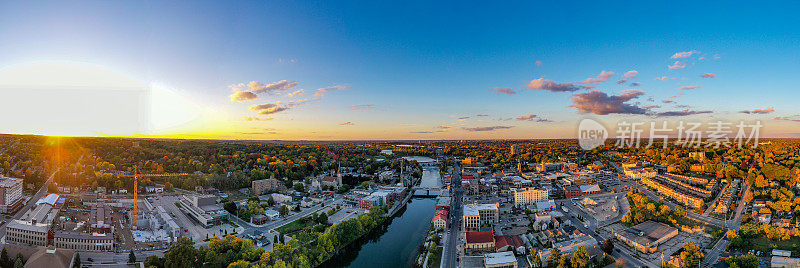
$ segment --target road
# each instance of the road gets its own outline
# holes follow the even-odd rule
[[[457,162],[454,165],[454,172],[455,174],[450,184],[452,198],[449,215],[449,229],[445,239],[444,248],[442,256],[441,267],[454,268],[458,267],[458,251],[457,249],[459,244],[461,221],[463,212],[463,208],[461,204],[464,191],[461,187],[461,174]]]

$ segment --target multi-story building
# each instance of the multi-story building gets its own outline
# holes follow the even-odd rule
[[[0,176],[0,213],[12,213],[22,207],[22,193],[23,181],[22,179],[6,177]]]
[[[513,189],[512,191],[514,198],[514,207],[520,207],[536,203],[537,202],[546,200],[549,198],[548,191],[543,189],[529,188],[522,189]]]
[[[518,155],[519,153],[519,146],[520,148],[519,144],[513,144],[512,146],[511,144],[510,151],[512,155]]]
[[[216,203],[216,197],[209,195],[198,196],[196,195],[191,195],[187,196],[182,196],[179,202],[181,210],[205,227],[209,227],[222,222],[228,218],[229,213]]]
[[[279,182],[277,179],[265,179],[261,180],[256,180],[251,182],[252,189],[252,193],[255,195],[262,195],[269,192],[273,192],[278,190]]]
[[[34,246],[48,246],[48,235],[51,229],[51,225],[57,213],[57,209],[54,209],[52,203],[44,202],[38,203],[37,206],[28,211],[18,220],[11,220],[6,227],[6,242]]]
[[[702,207],[703,203],[704,203],[702,198],[686,193],[674,188],[667,184],[655,178],[646,178],[641,180],[642,184],[643,184],[654,189],[661,194],[676,200],[678,202],[691,207],[694,208]]]
[[[58,248],[64,248],[79,251],[113,251],[113,234],[82,233],[76,232],[55,232],[53,238],[53,244]]]
[[[444,229],[447,225],[447,221],[448,211],[445,209],[440,209],[434,217],[432,221],[434,228]]]
[[[498,223],[499,215],[499,210],[497,202],[492,204],[470,204],[464,205],[463,218],[465,227],[475,230],[479,228],[484,225],[492,225]]]

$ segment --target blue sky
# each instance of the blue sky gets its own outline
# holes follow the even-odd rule
[[[71,3],[45,1],[37,2],[0,3],[0,70],[38,62],[77,62],[98,65],[147,84],[166,85],[197,106],[219,111],[212,122],[200,113],[186,127],[175,130],[200,134],[195,126],[216,127],[213,137],[267,139],[428,138],[516,138],[571,137],[579,119],[588,116],[610,122],[622,119],[662,120],[658,113],[687,109],[712,113],[666,118],[670,120],[759,119],[769,123],[772,136],[784,136],[799,132],[794,102],[799,82],[793,76],[800,67],[800,20],[797,2],[664,2],[660,3],[523,1],[499,3],[451,1],[435,3],[428,1],[369,2],[341,1],[286,3],[282,1],[226,2],[121,2],[98,1]],[[610,96],[631,88],[645,92],[625,103],[638,107],[659,104],[645,114],[613,113],[609,114],[579,113],[571,96],[598,90]],[[269,84],[284,80],[298,82],[289,91],[304,89],[298,96],[259,94],[258,99],[241,102],[230,101],[231,85],[256,81]],[[594,88],[560,93],[526,88],[527,83],[540,78]],[[281,112],[258,115],[248,106],[276,102]],[[597,76],[603,71],[616,73],[605,82],[593,84],[576,83]],[[539,122],[515,119],[530,113],[553,122]],[[625,72],[634,70],[639,73],[627,83],[616,84]],[[315,96],[316,89],[335,86],[348,88]],[[509,95],[489,91],[496,87],[511,87],[517,94]],[[771,108],[775,111],[748,115],[738,111]],[[474,128],[496,126],[511,127],[487,131],[470,131]],[[671,59],[675,53],[692,51],[690,57]],[[687,67],[680,69],[667,69],[677,60]],[[670,103],[661,102],[680,92],[687,92]],[[149,134],[168,134],[160,129],[149,129]],[[303,104],[287,107],[288,102],[305,100]],[[702,87],[678,91],[679,87],[696,85]],[[352,110],[351,105],[364,105],[371,108]],[[715,74],[715,78],[701,78],[702,73]],[[38,100],[23,100],[35,106]],[[244,117],[267,119],[248,121]]]

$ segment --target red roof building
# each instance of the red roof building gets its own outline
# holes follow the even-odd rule
[[[493,252],[495,247],[495,239],[493,231],[477,231],[473,232],[466,232],[466,242],[465,247],[468,252],[480,251]]]
[[[434,217],[432,222],[434,227],[435,228],[439,228],[444,229],[447,225],[447,221],[448,211],[445,209],[440,209]]]

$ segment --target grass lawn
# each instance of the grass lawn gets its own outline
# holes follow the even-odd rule
[[[800,250],[800,237],[792,237],[791,239],[782,241],[777,241],[771,240],[765,237],[758,237],[749,240],[750,243],[752,243],[752,249],[753,249],[765,252],[769,252],[773,249],[777,249],[793,251],[796,255]]]
[[[433,257],[428,260],[428,267],[434,268],[435,267],[440,267],[441,259],[442,259],[443,249],[440,245],[439,248],[437,251],[433,256]]]
[[[277,231],[281,233],[282,234],[290,234],[299,231],[303,230],[303,229],[312,227],[315,223],[311,220],[306,218],[301,218],[299,219],[291,222],[280,227],[275,229]]]

